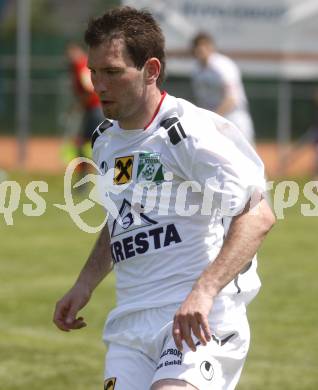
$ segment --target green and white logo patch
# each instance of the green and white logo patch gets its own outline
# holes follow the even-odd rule
[[[160,153],[152,152],[146,153],[140,153],[139,158],[137,174],[137,181],[140,182],[146,181],[147,182],[152,182],[159,183],[164,181],[164,176],[163,167],[160,161]]]

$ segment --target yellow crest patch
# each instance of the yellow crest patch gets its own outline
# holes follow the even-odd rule
[[[134,156],[123,156],[125,157],[120,157],[115,159],[114,184],[118,185],[125,184],[131,181],[132,176],[133,166]]]
[[[104,390],[113,390],[115,389],[116,379],[114,376],[113,378],[109,378],[105,380],[104,385]]]

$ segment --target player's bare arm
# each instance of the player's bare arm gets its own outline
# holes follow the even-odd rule
[[[112,262],[110,248],[110,240],[107,225],[105,225],[89,257],[73,287],[63,296],[61,300],[57,302],[54,314],[53,321],[58,328],[64,331],[69,331],[73,329],[80,329],[86,326],[86,324],[83,317],[77,317],[77,313],[88,303],[94,290],[98,285],[112,269]]]
[[[233,218],[232,222],[222,248],[215,261],[206,268],[194,285],[192,290],[180,307],[175,316],[173,327],[173,336],[177,347],[181,352],[183,339],[194,352],[196,349],[192,336],[192,332],[205,346],[211,337],[211,331],[208,322],[208,315],[211,310],[214,298],[220,291],[225,286],[236,277],[236,276],[250,261],[257,251],[265,237],[275,222],[275,218],[266,200],[262,199],[259,203],[252,208],[248,205],[241,214]]]

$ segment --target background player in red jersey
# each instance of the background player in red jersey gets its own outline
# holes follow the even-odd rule
[[[104,119],[99,98],[95,92],[91,81],[89,69],[87,67],[87,56],[84,50],[77,43],[71,43],[67,45],[66,53],[70,66],[73,88],[75,97],[76,97],[82,112],[82,116],[81,123],[76,142],[78,156],[82,156],[86,154],[84,149],[86,144],[91,142],[90,141],[92,134],[95,129]]]

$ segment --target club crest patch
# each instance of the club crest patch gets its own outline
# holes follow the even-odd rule
[[[115,389],[116,379],[115,377],[111,377],[113,378],[109,378],[105,380],[104,385],[104,390],[113,390]]]
[[[140,153],[139,156],[138,166],[137,173],[137,182],[151,182],[160,183],[164,181],[164,177],[163,166],[160,161],[160,153],[152,152],[146,153]]]
[[[120,185],[125,184],[131,181],[132,177],[133,168],[134,156],[123,156],[125,157],[120,157],[115,159],[115,165],[114,180],[113,180],[115,185]]]

